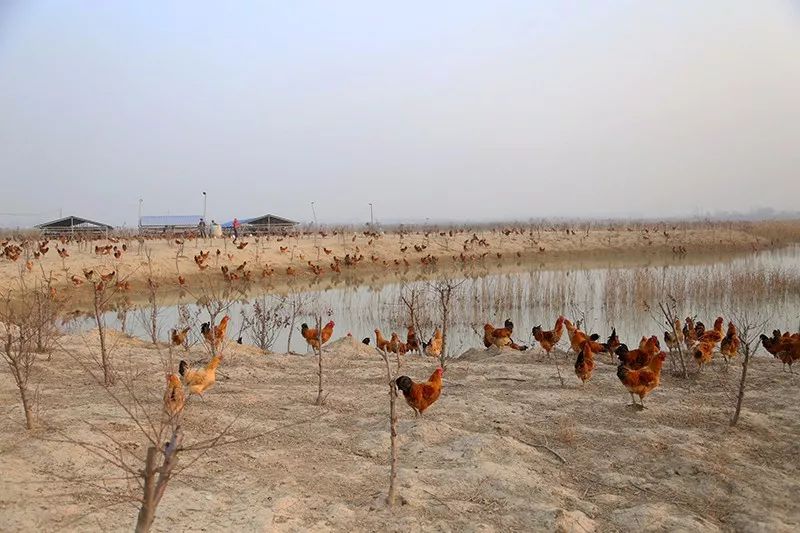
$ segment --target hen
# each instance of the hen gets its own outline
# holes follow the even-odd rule
[[[527,346],[518,345],[512,340],[511,336],[513,332],[513,324],[510,320],[506,320],[504,328],[495,328],[490,324],[484,324],[484,336],[483,338],[484,344],[487,348],[493,345],[499,348],[507,346],[515,350],[523,351],[527,350]]]
[[[622,364],[618,365],[617,376],[622,383],[631,395],[632,405],[644,409],[643,398],[660,385],[660,376],[664,360],[666,359],[666,353],[662,351],[649,362],[647,366],[637,370],[631,369]],[[636,404],[634,394],[640,397],[640,405]]]
[[[659,351],[658,337],[652,336],[643,343],[642,347],[634,350],[629,350],[627,345],[623,344],[616,350],[616,354],[622,365],[632,370],[637,370],[647,366]]]
[[[383,336],[380,330],[377,327],[374,331],[376,338],[376,347],[380,350],[384,351],[388,351],[389,343]]]
[[[180,346],[185,344],[190,327],[187,327],[182,330],[173,329],[171,332],[171,341],[172,345],[176,346]]]
[[[594,358],[594,353],[593,353],[589,342],[586,342],[578,354],[574,367],[576,375],[581,379],[583,386],[589,380],[596,365]]]
[[[425,354],[431,357],[440,357],[442,353],[443,343],[443,334],[440,328],[438,326],[435,331],[433,336],[428,343],[423,343],[423,346]]]
[[[722,339],[720,347],[720,352],[725,358],[726,362],[729,362],[731,358],[737,357],[740,346],[740,340],[736,326],[731,322],[729,322],[726,336]]]
[[[711,343],[713,346],[720,342],[723,338],[723,324],[724,322],[722,317],[718,317],[715,321],[713,330],[704,332],[698,335],[697,342],[706,343]]]
[[[416,337],[415,329],[413,325],[408,326],[406,342],[407,351],[412,352],[414,351],[419,352],[420,346],[419,348],[419,343]]]
[[[216,375],[216,370],[222,359],[222,355],[215,355],[211,360],[204,368],[194,369],[190,369],[187,361],[181,360],[179,364],[179,372],[190,392],[200,395],[215,383]]]
[[[415,383],[409,376],[401,376],[396,379],[396,386],[403,394],[407,403],[415,411],[415,416],[419,416],[437,400],[441,393],[443,368],[437,368],[426,382],[422,383]]]
[[[164,396],[164,410],[168,416],[173,417],[182,411],[185,404],[185,396],[182,383],[176,374],[170,374],[167,378],[167,387]]]

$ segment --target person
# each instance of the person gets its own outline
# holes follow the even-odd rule
[[[206,230],[206,226],[205,222],[203,218],[200,218],[199,225],[198,223],[199,233],[201,238],[205,238],[207,237]]]
[[[239,235],[239,229],[241,224],[238,220],[238,218],[234,218],[232,226],[234,235],[234,242],[238,241]]]

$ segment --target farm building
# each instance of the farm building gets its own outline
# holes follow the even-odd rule
[[[258,217],[243,219],[239,219],[243,231],[251,233],[266,233],[278,230],[291,228],[299,223],[285,218],[270,214],[266,214]],[[228,221],[221,226],[228,231],[232,229],[233,221]]]
[[[169,233],[187,231],[193,231],[198,229],[198,225],[202,217],[201,215],[167,215],[163,216],[144,216],[140,217],[139,226],[140,233]]]
[[[72,234],[76,233],[89,234],[105,234],[114,228],[109,225],[83,218],[74,216],[69,216],[34,226],[46,235]]]

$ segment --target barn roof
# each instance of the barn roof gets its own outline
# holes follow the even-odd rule
[[[198,225],[202,216],[200,215],[166,215],[164,216],[141,216],[139,226],[144,227],[193,227]]]
[[[80,230],[91,229],[100,229],[104,230],[108,229],[112,229],[112,226],[80,217],[72,216],[68,216],[63,218],[43,223],[35,226],[37,229],[76,229]]]
[[[244,225],[248,225],[267,226],[272,225],[276,226],[287,225],[296,225],[297,222],[271,214],[266,214],[261,216],[244,219],[240,219],[240,223]],[[222,224],[222,227],[227,228],[232,227],[233,222],[230,221]]]

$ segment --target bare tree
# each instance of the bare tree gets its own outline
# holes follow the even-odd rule
[[[27,291],[12,300],[12,293],[8,292],[5,296],[0,316],[4,328],[0,351],[18,388],[26,422],[26,428],[30,430],[35,428],[34,403],[28,386],[30,377],[38,360],[38,345],[50,346],[55,337],[55,316],[41,313],[41,300],[44,296],[36,293],[41,292],[41,288]],[[46,326],[43,321],[52,322]]]
[[[734,316],[740,342],[740,349],[743,354],[742,368],[735,408],[730,424],[732,426],[736,426],[739,419],[743,402],[745,395],[747,374],[751,356],[755,355],[760,346],[760,335],[769,320],[762,317],[752,316],[745,311]]]
[[[458,290],[466,280],[456,281],[450,278],[445,278],[428,285],[435,293],[441,314],[442,322],[442,349],[439,357],[440,361],[440,365],[444,370],[447,356],[447,335],[451,306],[453,297],[458,294]]]
[[[244,330],[248,332],[254,344],[266,352],[271,349],[279,334],[281,329],[288,326],[290,318],[287,313],[288,300],[286,296],[271,297],[263,296],[254,301],[249,309],[244,307],[241,311]]]
[[[662,301],[658,304],[666,325],[672,332],[673,338],[678,339],[683,337],[680,331],[676,330],[676,323],[679,323],[677,308],[677,302],[675,298],[669,295],[669,302],[665,305]],[[688,378],[688,371],[686,363],[686,358],[683,352],[683,342],[677,342],[677,350],[681,369],[680,370],[680,377],[685,379]]]
[[[390,467],[389,486],[387,496],[387,504],[391,509],[395,503],[396,484],[398,461],[398,452],[397,425],[398,419],[396,409],[397,388],[396,387],[395,376],[392,374],[388,356],[385,350],[377,349],[386,366],[389,400],[390,445]]]
[[[291,349],[291,342],[298,315],[299,316],[304,313],[310,299],[307,294],[296,292],[292,292],[288,298],[288,326],[287,353],[293,353]]]

